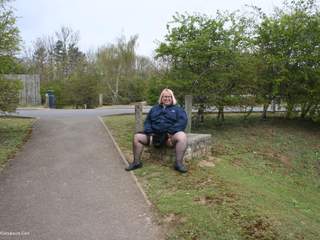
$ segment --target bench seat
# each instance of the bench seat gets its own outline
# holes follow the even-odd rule
[[[186,161],[190,160],[194,158],[200,158],[204,156],[208,156],[211,152],[212,140],[211,134],[206,134],[188,133],[187,136],[188,140],[186,154],[185,152],[184,160]],[[143,157],[144,158],[163,161],[175,161],[175,149],[173,148],[166,147],[160,148],[156,148],[152,146],[144,148]]]

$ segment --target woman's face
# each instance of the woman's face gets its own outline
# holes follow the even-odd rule
[[[172,105],[173,101],[172,99],[172,95],[168,92],[164,92],[161,99],[163,105],[164,104],[165,106]]]

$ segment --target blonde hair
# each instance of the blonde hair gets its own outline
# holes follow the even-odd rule
[[[160,95],[158,102],[160,104],[162,104],[162,98],[164,94],[165,93],[169,93],[172,97],[172,103],[173,105],[177,104],[177,101],[174,95],[172,90],[167,88],[163,89]]]

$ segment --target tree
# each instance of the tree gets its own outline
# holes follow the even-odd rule
[[[298,0],[286,4],[283,10],[277,10],[273,16],[262,15],[262,23],[258,26],[257,37],[258,54],[260,57],[260,66],[259,75],[261,80],[259,83],[259,93],[267,106],[273,99],[282,99],[287,105],[287,116],[290,117],[294,109],[301,109],[301,117],[311,116],[319,106],[319,88],[320,80],[319,76],[320,46],[320,13],[315,1],[311,0],[306,1]]]
[[[10,0],[0,0],[0,111],[7,112],[11,112],[15,110],[19,102],[19,91],[21,87],[20,82],[11,80],[4,80],[1,74],[13,72],[13,71],[17,70],[18,64],[16,60],[15,55],[19,49],[19,45],[20,41],[19,31],[16,25],[16,18],[12,9],[9,5]]]
[[[54,59],[56,68],[56,78],[62,80],[68,79],[72,73],[75,69],[77,64],[81,62],[84,58],[84,54],[81,52],[77,46],[79,39],[79,33],[74,31],[70,28],[62,26],[60,31],[55,33],[57,39],[54,45],[53,52]]]
[[[147,57],[138,55],[137,57],[136,55],[136,60],[134,73],[132,77],[129,82],[128,91],[128,97],[130,102],[133,102],[144,101],[147,99],[148,89],[151,77],[155,74],[156,70],[156,68],[153,62]]]
[[[77,45],[79,40],[79,36],[78,32],[75,32],[70,28],[62,26],[60,30],[56,32],[54,36],[49,36],[37,39],[33,44],[33,48],[24,60],[25,63],[28,68],[28,73],[33,73],[40,74],[41,84],[41,94],[44,98],[45,92],[49,89],[54,90],[57,97],[57,106],[61,107],[68,104],[75,105],[74,98],[69,97],[72,94],[67,91],[72,90],[71,83],[77,84],[78,82],[74,80],[74,76],[82,76],[86,72],[87,62],[86,55],[80,51]],[[85,94],[80,92],[77,94]]]
[[[19,49],[20,39],[18,26],[17,28],[16,24],[16,18],[13,11],[11,6],[9,6],[10,0],[0,0],[0,74],[7,73],[13,68],[15,64],[15,60],[14,56]]]
[[[135,79],[136,69],[136,64],[137,56],[135,50],[137,43],[138,36],[133,36],[127,42],[124,36],[118,39],[116,44],[110,44],[107,46],[99,49],[97,55],[97,69],[102,79],[107,95],[111,96],[111,100],[113,104],[117,104],[121,101],[130,101],[131,87],[132,80]]]
[[[167,25],[168,33],[165,37],[165,42],[161,43],[156,52],[156,57],[161,60],[168,63],[170,67],[168,72],[170,76],[172,85],[184,94],[192,94],[196,96],[202,96],[201,99],[209,103],[218,107],[219,115],[223,120],[223,108],[228,105],[235,104],[229,96],[237,94],[240,95],[240,87],[249,76],[244,76],[241,72],[246,63],[243,59],[248,57],[246,49],[247,45],[247,41],[246,32],[247,22],[244,17],[239,17],[234,13],[222,13],[218,12],[216,18],[210,18],[205,15],[184,15],[178,14],[173,17],[173,22]]]
[[[41,76],[41,82],[44,83],[48,82],[48,75],[47,70],[49,66],[48,65],[48,61],[49,53],[47,50],[46,42],[41,39],[37,39],[37,40],[34,44],[34,52],[32,57],[34,68],[34,72],[35,72]]]

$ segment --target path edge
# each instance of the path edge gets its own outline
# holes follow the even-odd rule
[[[112,135],[111,132],[104,122],[101,116],[98,116],[99,121],[100,120],[106,131],[108,136],[109,136],[113,143],[113,144],[117,150],[120,156],[120,157],[126,166],[128,166],[128,163],[123,153]],[[149,206],[153,206],[153,205],[146,194],[142,187],[137,178],[132,171],[127,172],[131,175],[138,188],[142,194],[146,202]]]

